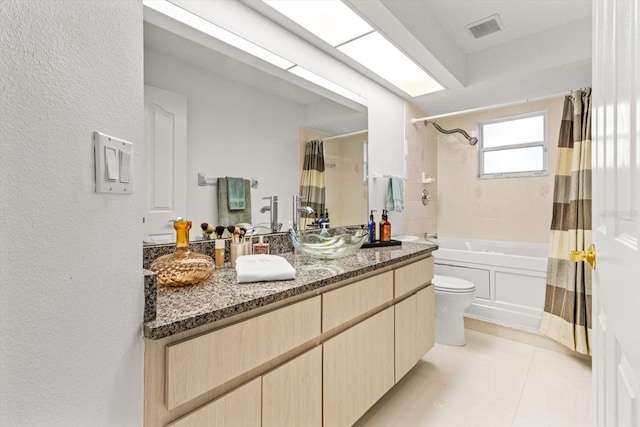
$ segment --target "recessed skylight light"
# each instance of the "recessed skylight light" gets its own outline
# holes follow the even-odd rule
[[[288,71],[317,85],[325,88],[331,91],[362,105],[366,105],[367,101],[366,99],[312,72],[297,65],[288,70]]]
[[[379,33],[374,32],[338,47],[338,49],[408,94],[412,96],[417,96],[441,90],[444,88]]]
[[[144,6],[170,17],[203,33],[222,41],[241,50],[283,69],[287,69],[295,65],[295,64],[275,54],[224,29],[182,8],[164,0],[143,0]]]
[[[314,34],[370,70],[411,96],[418,96],[444,89],[440,84],[394,45],[376,31],[356,13],[339,0],[262,0],[267,4],[304,28]]]
[[[340,0],[298,0],[294,1],[288,0],[264,0],[264,2],[298,24],[325,41],[334,47],[372,31],[372,27]]]

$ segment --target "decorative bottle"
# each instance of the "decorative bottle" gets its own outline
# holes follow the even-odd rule
[[[380,231],[380,241],[383,242],[387,242],[391,240],[391,224],[388,220],[388,215],[387,210],[383,210],[382,219],[379,225]]]
[[[174,222],[174,228],[176,231],[176,249],[174,253],[161,256],[154,260],[151,264],[149,270],[156,272],[158,283],[167,286],[181,286],[194,285],[205,281],[212,275],[214,268],[214,262],[212,258],[202,253],[192,252],[189,248],[189,232],[192,222],[178,217]]]
[[[370,219],[368,223],[368,231],[369,235],[368,238],[370,243],[374,243],[376,240],[376,223],[374,219],[374,216],[373,212],[375,212],[375,210],[371,210],[370,215]]]

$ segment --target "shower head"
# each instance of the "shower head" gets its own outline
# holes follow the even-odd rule
[[[438,131],[444,134],[461,133],[467,140],[471,146],[472,146],[476,145],[478,141],[478,137],[471,137],[467,132],[462,129],[458,128],[450,130],[448,130],[444,129],[434,122],[430,122]],[[425,127],[429,122],[425,120],[424,125],[425,123]]]

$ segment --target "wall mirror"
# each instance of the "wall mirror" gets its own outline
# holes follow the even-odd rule
[[[182,33],[145,21],[144,26],[145,84],[145,148],[144,177],[145,205],[143,214],[145,223],[144,242],[165,243],[173,241],[174,235],[170,220],[178,216],[186,217],[194,223],[189,238],[195,240],[201,236],[200,223],[205,222],[218,225],[217,187],[214,183],[217,177],[242,177],[255,183],[250,190],[251,224],[263,226],[261,233],[269,232],[270,212],[260,210],[267,202],[262,198],[278,195],[278,220],[284,232],[293,217],[293,196],[299,192],[301,160],[306,140],[325,139],[327,171],[326,184],[327,204],[331,217],[331,226],[361,224],[367,220],[367,107],[260,60],[202,34],[189,36],[189,28]],[[198,186],[198,174],[204,175],[210,184]]]

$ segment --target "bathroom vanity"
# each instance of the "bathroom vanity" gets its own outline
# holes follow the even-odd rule
[[[351,426],[419,361],[434,344],[434,321],[433,258],[430,253],[438,247],[406,243],[399,247],[362,249],[354,255],[335,260],[319,260],[291,253],[281,254],[297,269],[296,280],[237,284],[234,269],[218,269],[207,283],[190,288],[158,288],[155,319],[145,322],[145,395],[144,422],[146,427],[159,426],[323,426],[330,427]]]

